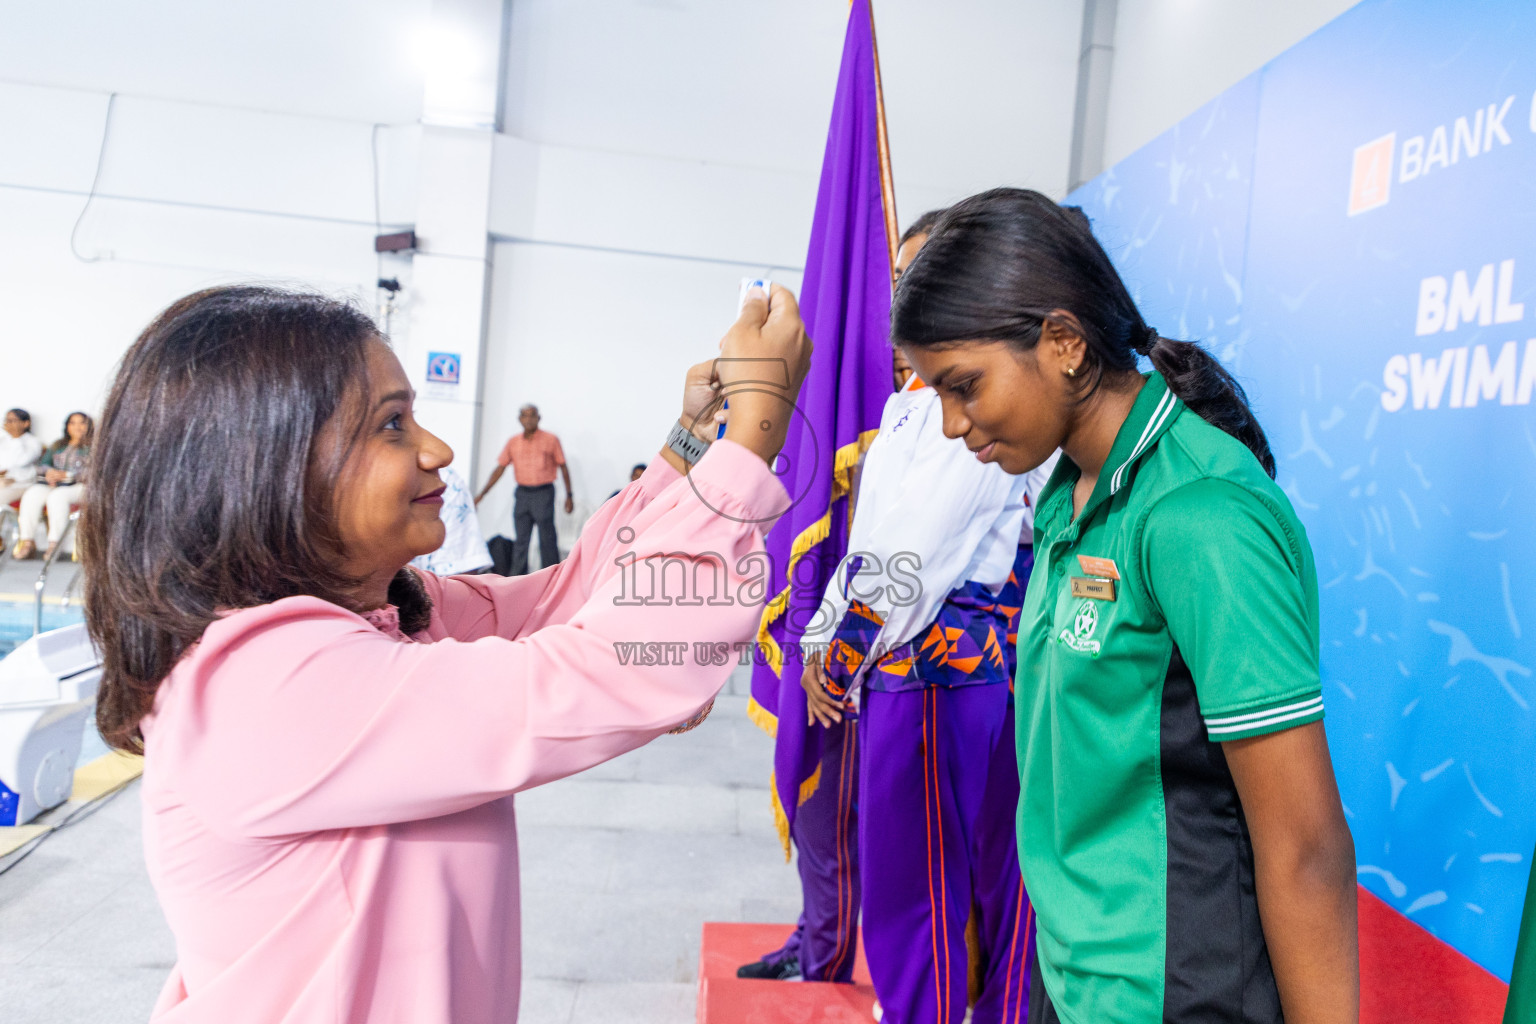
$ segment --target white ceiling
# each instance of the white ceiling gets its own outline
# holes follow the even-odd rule
[[[513,0],[505,128],[531,140],[559,145],[807,172],[819,168],[847,15],[848,0]],[[415,55],[432,2],[423,0],[0,0],[0,80],[385,123],[412,122],[420,116],[422,75]],[[1004,182],[1060,193],[1065,183],[1081,0],[874,0],[896,181],[904,220],[931,204]]]
[[[505,124],[515,135],[557,145],[806,172],[820,164],[848,0],[512,0]],[[432,0],[0,0],[0,80],[370,122],[409,123],[420,117],[422,78],[418,55]],[[1064,189],[1083,0],[874,0],[896,181],[903,220],[927,206],[997,184],[1022,184],[1059,195]],[[1303,0],[1280,6],[1253,0],[1122,0],[1108,136],[1111,160],[1124,155],[1350,4],[1351,0]]]
[[[422,86],[413,48],[431,7],[428,0],[109,0],[0,0],[0,80],[202,102],[259,110],[384,122],[412,122],[419,118]]]
[[[813,170],[820,165],[848,9],[847,0],[780,0],[768,5],[737,0],[514,0],[505,122],[508,131],[538,142],[795,170]],[[954,197],[1008,182],[1059,192],[1065,183],[1082,0],[874,0],[896,183]]]

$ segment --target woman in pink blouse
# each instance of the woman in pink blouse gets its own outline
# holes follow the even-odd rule
[[[520,985],[518,866],[512,793],[577,772],[632,749],[702,712],[730,672],[692,659],[693,642],[740,642],[753,636],[767,579],[761,538],[788,501],[767,465],[777,453],[811,351],[791,294],[755,295],[721,343],[722,360],[689,370],[680,421],[710,439],[719,392],[732,393],[726,436],[691,467],[677,451],[702,448],[676,435],[647,472],[594,515],[569,560],[527,577],[438,577],[403,567],[442,542],[439,472],[453,453],[413,420],[410,381],[365,315],[329,299],[254,286],[194,293],[166,310],[129,349],[106,405],[84,531],[88,622],[105,660],[97,721],[111,743],[143,752],[146,862],[178,946],[178,962],[152,1015],[156,1022],[399,1022],[442,1024],[516,1020]],[[727,585],[733,604],[637,603],[618,576],[619,565],[654,554],[686,558]],[[646,667],[616,656],[615,643],[676,640],[690,645],[682,664]],[[790,384],[734,390],[742,359],[785,362]]]

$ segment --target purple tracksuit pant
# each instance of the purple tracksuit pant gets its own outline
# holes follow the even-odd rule
[[[860,738],[855,723],[845,720],[843,724],[823,730],[821,783],[809,799],[798,807],[791,831],[802,885],[803,907],[796,930],[782,948],[764,958],[773,964],[798,956],[804,980],[850,982],[856,954],[860,903],[857,794]]]
[[[793,828],[805,906],[797,930],[770,961],[799,956],[805,980],[848,981],[851,975],[861,891],[866,959],[888,1024],[961,1024],[967,1008],[968,958],[964,934],[974,908],[979,931],[983,983],[972,1024],[1024,1021],[1027,1017],[1030,965],[1034,959],[1032,915],[1020,874],[1015,828],[1019,791],[1010,685],[1019,607],[1033,561],[1031,548],[1021,544],[1011,576],[996,595],[969,582],[950,595],[934,624],[948,639],[937,645],[926,633],[881,660],[896,671],[876,667],[863,688],[860,717],[824,733],[820,788],[798,811]],[[863,651],[881,624],[849,613],[837,635]],[[851,666],[833,662],[828,673],[846,675]]]
[[[859,728],[862,742],[859,819],[865,953],[886,1024],[962,1024],[967,1008],[967,954],[964,930],[975,906],[983,959],[983,988],[973,1014],[973,1024],[1027,1020],[1030,963],[1034,957],[1031,910],[1022,884],[1014,832],[1019,792],[1011,696],[1005,683],[889,692],[865,690]]]

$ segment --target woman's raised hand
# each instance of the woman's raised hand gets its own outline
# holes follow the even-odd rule
[[[723,399],[716,373],[717,360],[711,359],[691,366],[686,374],[682,413],[679,420],[682,425],[702,441],[711,442],[716,439],[718,425],[724,421],[725,416],[722,410]]]
[[[811,363],[812,343],[806,335],[794,295],[780,285],[773,285],[771,295],[764,295],[760,289],[750,291],[737,320],[722,340],[715,370],[716,381],[729,402],[725,437],[742,445],[771,463],[782,448],[802,383]]]

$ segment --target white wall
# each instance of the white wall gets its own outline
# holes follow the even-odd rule
[[[116,361],[150,318],[181,294],[216,283],[255,279],[308,285],[373,306],[375,280],[373,122],[395,125],[378,131],[382,216],[387,223],[412,213],[421,86],[408,52],[428,0],[366,0],[318,5],[295,0],[218,4],[173,0],[127,5],[108,0],[39,4],[0,0],[0,281],[1,406],[21,405],[33,412],[40,437],[58,436],[66,413],[80,407],[97,414]],[[117,93],[103,146],[110,93]]]
[[[783,0],[768,6],[743,0],[679,0],[666,4],[617,0],[518,0],[513,4],[504,131],[532,142],[814,174],[820,167],[847,17],[847,0]],[[1056,194],[1064,191],[1082,0],[873,0],[899,206],[905,220],[931,207],[998,184],[1019,184]]]
[[[944,0],[874,0],[894,175],[903,226],[923,212],[989,188],[1006,185],[1031,188],[1059,198],[1066,192],[1082,9],[1082,0]],[[817,98],[825,111],[830,100]]]
[[[739,278],[765,273],[796,288],[805,255],[847,16],[847,0],[788,0],[768,7],[739,0],[645,3],[628,0],[517,0],[512,7],[503,137],[498,140],[491,221],[496,237],[477,482],[487,476],[523,402],[534,401],[565,445],[579,504],[590,510],[626,479],[630,464],[652,458],[676,410],[678,383],[687,364],[708,357],[732,317]],[[1064,194],[1081,0],[961,0],[940,6],[909,0],[876,0],[875,8],[899,213],[903,221],[984,188],[1011,183]],[[510,481],[481,505],[487,533],[509,531]]]
[[[1354,0],[1119,0],[1105,148],[1105,167],[1111,166],[1354,5]]]
[[[407,283],[395,327],[412,353],[411,261],[373,256],[375,141],[384,226],[409,225],[418,215],[423,66],[417,54],[432,0],[161,0],[130,5],[108,0],[45,4],[0,0],[0,340],[9,372],[0,377],[0,404],[32,407],[42,434],[54,434],[71,408],[95,409],[120,352],[156,311],[194,287],[252,278],[305,283],[372,304],[379,269]],[[583,504],[593,505],[657,446],[683,365],[707,353],[732,314],[738,277],[765,272],[794,283],[804,256],[847,11],[847,0],[786,0],[768,7],[743,0],[516,0],[510,7],[503,130],[494,147],[490,224],[494,259],[478,459],[466,474],[483,480],[522,400],[537,400],[566,440]],[[1000,183],[1065,192],[1082,0],[874,0],[900,220]],[[1111,159],[1130,151],[1345,7],[1343,0],[1121,0],[1109,137]],[[118,94],[95,197],[70,240],[95,174],[109,92]],[[486,508],[486,524],[505,529],[506,487]]]
[[[0,247],[0,334],[6,353],[6,373],[0,377],[0,405],[21,405],[33,412],[39,436],[58,435],[64,415],[79,407],[96,414],[118,357],[153,315],[181,294],[216,283],[254,278],[308,285],[372,305],[375,272],[371,132],[368,123],[122,95],[113,100],[111,125],[102,151],[108,96],[98,92],[0,83],[0,215],[5,244]],[[413,127],[382,132],[381,147],[407,169],[389,172],[391,207],[400,205],[393,193],[411,190],[408,154]],[[100,154],[102,163],[95,196],[86,206]]]
[[[421,105],[420,33],[427,20],[431,0],[85,0],[0,0],[0,77],[8,81],[167,99],[194,100],[207,105],[391,123],[417,121]]]
[[[714,261],[635,255],[559,245],[505,242],[494,247],[492,294],[517,298],[492,304],[491,344],[483,372],[496,386],[488,387],[482,426],[482,468],[488,471],[505,440],[520,429],[515,417],[527,401],[539,405],[544,427],[560,436],[569,464],[578,505],[574,520],[560,523],[563,536],[627,481],[631,465],[652,460],[681,409],[682,379],[687,366],[715,355],[719,338],[734,317],[739,278],[771,272],[773,278],[798,292],[800,273],[767,266],[748,267]],[[509,475],[479,507],[485,535],[511,535],[512,482]],[[582,294],[573,294],[571,282],[583,282]]]

